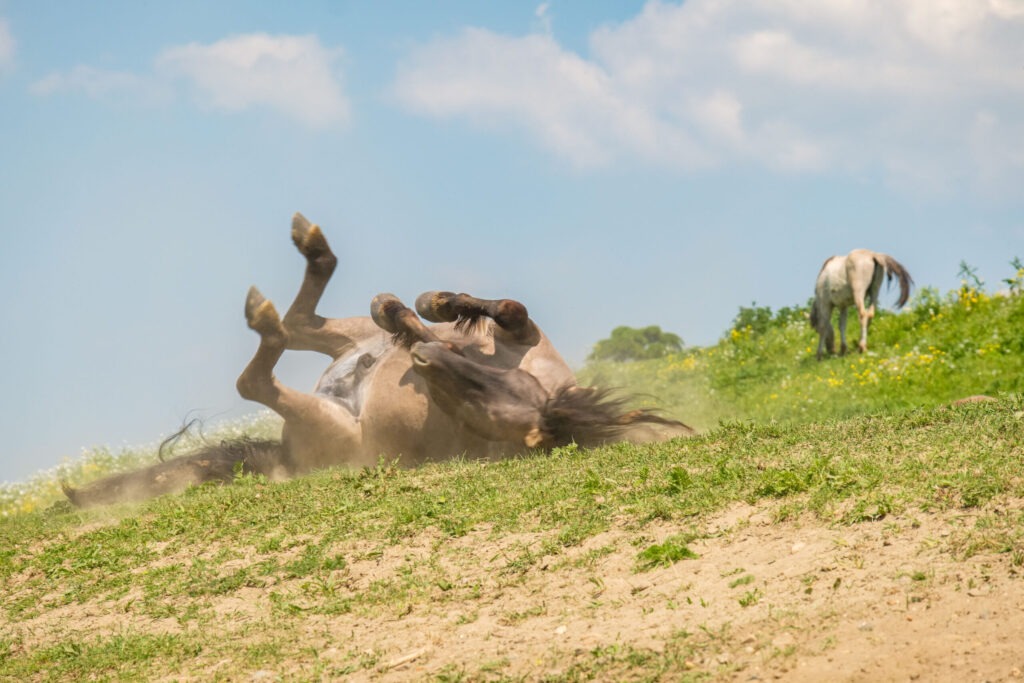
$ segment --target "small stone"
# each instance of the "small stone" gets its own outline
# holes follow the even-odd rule
[[[568,629],[566,625],[561,625],[554,630],[557,635],[561,635],[566,633]]]
[[[868,632],[873,630],[873,624],[869,622],[863,622],[858,625],[858,630]]]

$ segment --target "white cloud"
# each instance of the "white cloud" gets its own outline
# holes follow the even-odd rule
[[[182,81],[190,85],[195,99],[202,107],[231,112],[261,107],[269,108],[309,126],[318,128],[347,123],[350,117],[350,106],[342,88],[336,64],[341,55],[341,50],[324,48],[315,36],[272,36],[264,34],[251,34],[227,38],[208,45],[195,43],[166,49],[156,57],[154,71],[143,75],[78,65],[66,72],[51,73],[30,86],[31,93],[40,96],[76,92],[98,99],[118,99],[153,104],[163,103],[174,98],[176,84]]]
[[[550,12],[550,3],[544,2],[539,5],[535,10],[534,15],[541,32],[550,35],[552,31],[552,18]]]
[[[264,34],[251,34],[227,38],[206,46],[196,43],[164,50],[157,58],[158,73],[183,77],[192,82],[198,102],[213,108],[228,111],[237,111],[256,106],[267,106],[316,128],[347,122],[350,115],[350,105],[341,88],[334,65],[340,56],[340,50],[324,48],[315,36],[272,36]]]
[[[5,18],[0,17],[0,74],[13,68],[16,43],[10,30],[9,23]]]
[[[111,99],[120,98],[148,104],[157,104],[168,100],[171,96],[166,87],[150,78],[141,77],[131,73],[99,69],[84,65],[79,65],[64,73],[52,73],[33,83],[30,87],[32,94],[39,96],[47,96],[59,93],[82,93],[93,99]]]
[[[634,158],[683,167],[740,162],[796,170],[834,170],[857,173],[874,168],[888,174],[893,183],[937,190],[965,184],[991,185],[993,178],[1024,180],[1024,139],[1016,122],[1024,108],[1024,8],[1018,0],[729,0],[691,0],[675,5],[653,0],[629,21],[600,28],[590,36],[590,55],[580,55],[561,46],[548,30],[516,38],[474,28],[415,49],[399,70],[394,91],[410,110],[437,117],[464,117],[493,126],[517,126],[576,165],[596,165]],[[536,16],[549,18],[543,4]]]
[[[480,29],[466,29],[458,38],[421,48],[413,59],[414,65],[400,69],[395,90],[402,101],[419,111],[440,117],[467,115],[486,125],[520,124],[541,139],[544,143],[583,167],[607,162],[617,146],[624,145],[644,157],[658,157],[669,148],[700,162],[702,153],[694,148],[685,131],[663,124],[640,103],[622,97],[604,68],[561,48],[550,35],[533,35],[513,39]]]

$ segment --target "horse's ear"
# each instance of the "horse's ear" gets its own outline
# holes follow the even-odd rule
[[[536,448],[541,447],[552,438],[552,435],[535,425],[526,435],[524,438],[524,444],[529,448]]]

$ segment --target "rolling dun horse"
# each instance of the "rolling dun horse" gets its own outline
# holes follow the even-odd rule
[[[456,457],[496,459],[531,450],[541,451],[573,442],[586,447],[614,441],[647,442],[694,434],[690,427],[645,409],[629,410],[624,400],[602,389],[578,386],[571,370],[521,303],[510,299],[489,300],[440,290],[419,295],[413,311],[392,294],[379,294],[371,301],[369,317],[325,318],[315,310],[338,262],[320,228],[296,213],[292,223],[292,240],[307,264],[297,296],[283,317],[255,287],[249,290],[245,305],[246,323],[260,336],[257,351],[236,382],[240,395],[272,409],[284,419],[281,441],[237,440],[208,445],[195,452],[136,471],[112,475],[76,489],[65,486],[67,497],[79,507],[150,498],[208,481],[228,481],[239,472],[259,473],[272,478],[290,477],[333,465],[372,466],[383,456],[407,466]],[[285,386],[272,371],[285,350],[312,350],[328,356],[330,364],[311,393]]]
[[[913,281],[906,269],[890,255],[857,248],[845,256],[833,256],[826,260],[817,277],[814,300],[810,315],[811,326],[820,334],[816,357],[821,360],[826,350],[830,354],[835,354],[835,344],[832,315],[834,309],[839,308],[838,323],[840,338],[840,355],[847,352],[846,334],[847,308],[856,305],[860,328],[858,351],[866,352],[868,327],[874,314],[883,277],[890,283],[895,276],[900,284],[900,295],[895,307],[901,308],[908,300]]]

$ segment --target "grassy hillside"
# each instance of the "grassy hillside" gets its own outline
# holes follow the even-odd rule
[[[662,359],[621,363],[592,363],[579,373],[582,382],[622,387],[648,396],[648,401],[703,431],[714,427],[722,420],[749,420],[759,423],[774,421],[800,423],[934,406],[974,394],[1002,395],[1024,392],[1024,296],[1020,296],[1021,272],[1006,282],[1012,287],[1007,295],[989,295],[975,283],[964,282],[960,289],[941,296],[933,289],[921,289],[902,313],[880,310],[870,328],[867,354],[853,354],[816,361],[817,335],[807,323],[807,307],[786,308],[777,312],[755,307],[741,309],[732,329],[714,346],[692,348]],[[848,330],[852,348],[856,349],[857,327],[855,314]]]
[[[278,485],[243,476],[231,487],[206,486],[139,506],[78,513],[64,505],[0,522],[0,619],[0,678],[26,680],[166,680],[170,678],[253,680],[258,672],[272,672],[271,681],[381,675],[429,634],[435,680],[516,680],[519,675],[550,680],[694,679],[733,672],[732,660],[701,659],[708,648],[741,649],[745,634],[711,637],[696,626],[724,628],[736,618],[769,615],[781,596],[742,563],[722,575],[724,598],[681,585],[647,609],[672,610],[658,620],[683,620],[655,646],[635,643],[625,622],[591,647],[560,649],[547,641],[528,657],[511,658],[489,649],[520,627],[527,633],[554,633],[562,620],[582,625],[613,621],[632,600],[629,593],[608,603],[599,597],[607,584],[649,585],[675,579],[674,567],[693,562],[722,533],[720,517],[737,505],[758,506],[776,524],[808,517],[841,526],[888,520],[890,536],[913,532],[919,516],[973,510],[977,521],[931,541],[945,554],[963,558],[979,553],[1006,553],[1008,568],[984,570],[1005,578],[1024,562],[1024,513],[1011,502],[1023,500],[1021,404],[1009,401],[788,426],[732,423],[695,439],[648,447],[621,445],[590,451],[567,447],[551,454],[492,464],[458,462],[410,471],[383,466],[365,471],[331,471]],[[590,590],[577,604],[560,605],[568,585]],[[910,567],[927,581],[931,565],[920,559]],[[723,627],[712,618],[711,608],[727,610]],[[449,649],[463,641],[476,643],[472,653]],[[794,656],[783,647],[771,658]]]
[[[657,396],[668,412],[705,430],[700,437],[650,446],[618,445],[589,451],[572,447],[491,465],[458,461],[406,471],[387,463],[363,471],[333,470],[278,485],[243,475],[231,486],[205,486],[149,503],[83,512],[57,501],[56,471],[0,492],[0,680],[332,680],[348,676],[386,680],[707,680],[751,672],[786,673],[799,658],[838,655],[836,641],[847,633],[833,615],[857,614],[853,587],[886,582],[884,599],[902,609],[940,608],[938,595],[951,590],[978,605],[1002,582],[1014,589],[1024,563],[1024,399],[1024,296],[991,296],[967,284],[943,296],[925,289],[904,313],[880,313],[872,328],[869,353],[817,362],[803,310],[742,309],[733,328],[715,347],[696,348],[656,361],[591,365],[580,375]],[[73,482],[153,457],[152,451],[93,453],[61,470]],[[760,526],[770,529],[759,544],[783,538],[783,550],[755,566],[741,541]],[[789,581],[777,569],[813,538],[825,538]],[[876,559],[906,547],[879,578],[864,578]],[[951,399],[979,392],[998,397],[992,402],[949,407]],[[845,530],[869,527],[879,542],[860,546]],[[862,613],[870,616],[883,599],[873,595]],[[810,604],[820,611],[802,621],[795,617]],[[876,627],[859,621],[853,636]],[[840,529],[826,539],[816,527]]]

